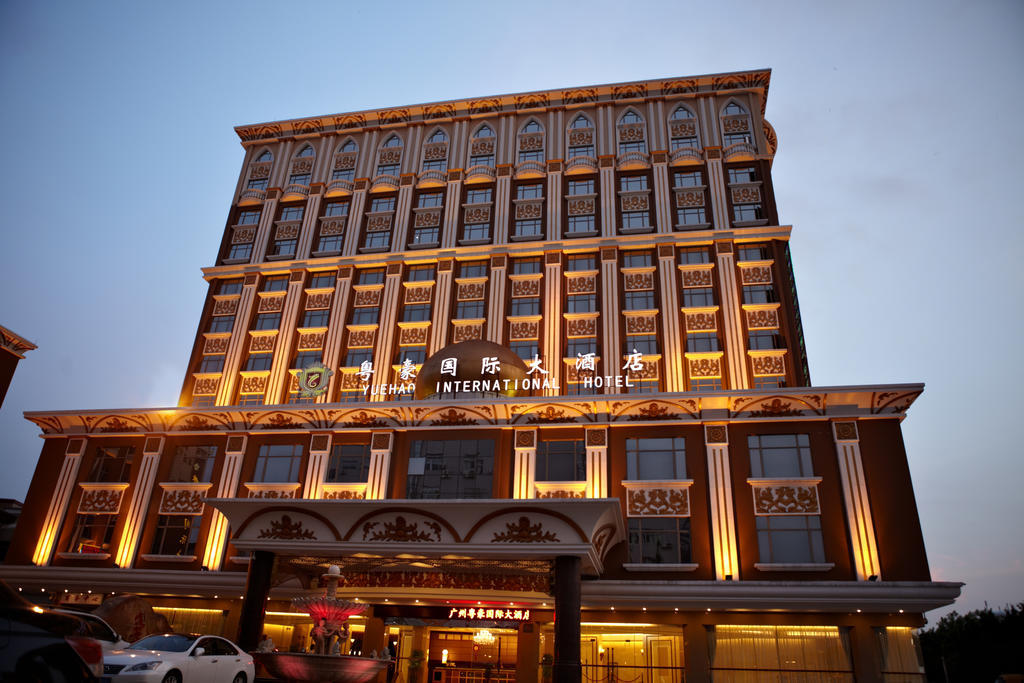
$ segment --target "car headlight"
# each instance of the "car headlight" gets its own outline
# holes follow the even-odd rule
[[[164,663],[159,660],[154,660],[152,661],[143,662],[130,666],[124,670],[128,672],[141,671],[147,671],[154,670]]]

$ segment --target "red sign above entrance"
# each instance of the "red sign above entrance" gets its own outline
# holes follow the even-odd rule
[[[451,608],[448,615],[448,619],[454,619],[520,621],[528,621],[530,617],[530,610],[493,608]]]

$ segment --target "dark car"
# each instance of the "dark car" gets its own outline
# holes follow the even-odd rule
[[[88,626],[77,617],[44,609],[25,600],[5,583],[0,580],[0,683],[70,683],[82,681],[97,681],[102,672],[102,648],[98,641],[88,636]]]

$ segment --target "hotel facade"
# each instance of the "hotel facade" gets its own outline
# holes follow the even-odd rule
[[[177,408],[27,412],[42,431],[43,449],[2,575],[10,584],[57,602],[94,604],[110,593],[143,595],[178,629],[220,632],[249,648],[267,631],[281,649],[306,648],[310,621],[290,608],[289,598],[316,593],[330,565],[341,568],[340,595],[368,605],[353,623],[353,651],[395,649],[402,681],[901,681],[924,680],[913,635],[928,610],[953,602],[961,584],[931,581],[900,425],[924,385],[811,386],[789,247],[791,227],[780,223],[770,174],[778,140],[764,113],[771,72],[761,70],[447,101],[237,127],[244,155],[215,264],[202,271],[209,287]]]

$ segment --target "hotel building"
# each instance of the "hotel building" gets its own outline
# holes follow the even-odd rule
[[[962,584],[931,581],[900,426],[923,384],[812,387],[789,248],[791,227],[780,223],[770,176],[778,138],[764,115],[770,71],[754,71],[463,99],[237,127],[244,154],[218,252],[203,273],[209,287],[177,408],[32,412],[44,445],[2,576],[13,585],[58,601],[96,602],[101,592],[143,594],[176,628],[220,632],[251,648],[264,630],[283,648],[304,647],[310,620],[292,612],[288,598],[315,593],[328,566],[341,567],[341,595],[369,605],[354,623],[352,648],[368,653],[394,643],[402,681],[592,681],[923,681],[913,634],[928,610],[953,602]]]

